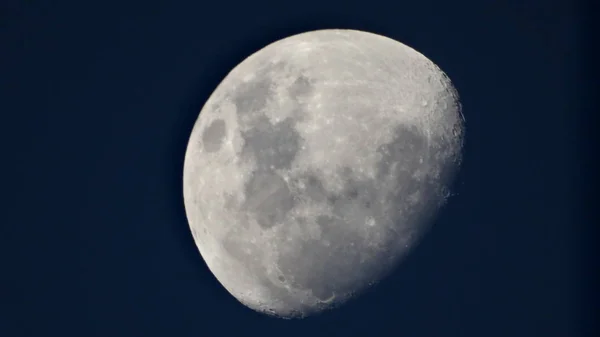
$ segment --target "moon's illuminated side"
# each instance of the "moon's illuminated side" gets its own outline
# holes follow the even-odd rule
[[[227,75],[205,104],[191,134],[185,158],[183,186],[186,212],[193,235],[202,256],[211,270],[224,287],[243,304],[258,311],[283,317],[306,316],[340,304],[380,280],[397,265],[432,221],[437,209],[443,204],[461,158],[464,124],[456,91],[448,78],[434,63],[418,52],[394,40],[370,33],[350,30],[321,30],[296,35],[271,44],[247,58]]]

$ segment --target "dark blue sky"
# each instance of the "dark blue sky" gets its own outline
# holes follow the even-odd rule
[[[583,153],[580,140],[578,61],[580,56],[579,14],[571,1],[536,0],[392,1],[320,1],[272,2],[124,1],[2,1],[0,18],[0,109],[7,131],[2,134],[9,171],[0,238],[4,239],[0,277],[0,337],[87,336],[177,336],[229,337],[242,336],[401,336],[572,337],[584,332],[579,227]],[[450,76],[460,93],[467,122],[467,134],[464,164],[451,199],[431,232],[398,271],[376,289],[339,310],[302,321],[286,321],[265,317],[243,307],[220,286],[198,254],[185,219],[181,183],[184,151],[191,128],[204,102],[228,71],[253,52],[274,41],[293,34],[320,28],[354,28],[382,34],[410,45],[434,61]]]

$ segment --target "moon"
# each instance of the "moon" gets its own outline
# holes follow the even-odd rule
[[[191,231],[200,253],[213,274],[228,292],[244,305],[261,313],[286,318],[307,317],[341,305],[383,279],[403,260],[431,225],[438,210],[444,204],[461,161],[465,124],[457,91],[443,71],[424,55],[393,39],[364,31],[332,29],[307,32],[276,41],[253,54],[238,65],[224,78],[204,105],[191,133],[185,157],[183,177],[184,204]]]

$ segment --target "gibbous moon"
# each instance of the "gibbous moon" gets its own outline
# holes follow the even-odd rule
[[[202,109],[190,137],[184,164],[183,188],[186,213],[196,244],[207,265],[227,291],[243,304],[259,312],[286,318],[309,316],[340,305],[382,279],[399,264],[434,220],[436,212],[446,200],[449,189],[460,163],[463,143],[464,123],[457,93],[448,77],[428,58],[402,43],[376,34],[351,30],[320,30],[295,35],[273,43],[250,56],[232,70],[217,87]]]

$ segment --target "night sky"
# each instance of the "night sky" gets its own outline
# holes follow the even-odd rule
[[[585,332],[580,232],[583,160],[579,95],[580,14],[571,1],[536,0],[392,1],[241,1],[5,1],[0,6],[0,105],[3,152],[4,203],[0,221],[0,336],[4,337],[235,336],[399,336],[572,337]],[[198,253],[186,220],[182,192],[183,159],[190,131],[204,102],[227,73],[243,59],[273,41],[304,31],[327,28],[352,28],[381,34],[405,43],[427,56],[449,75],[460,94],[467,123],[464,161],[450,200],[430,232],[396,272],[375,289],[338,310],[303,320],[282,320],[263,316],[241,305],[217,282]]]

